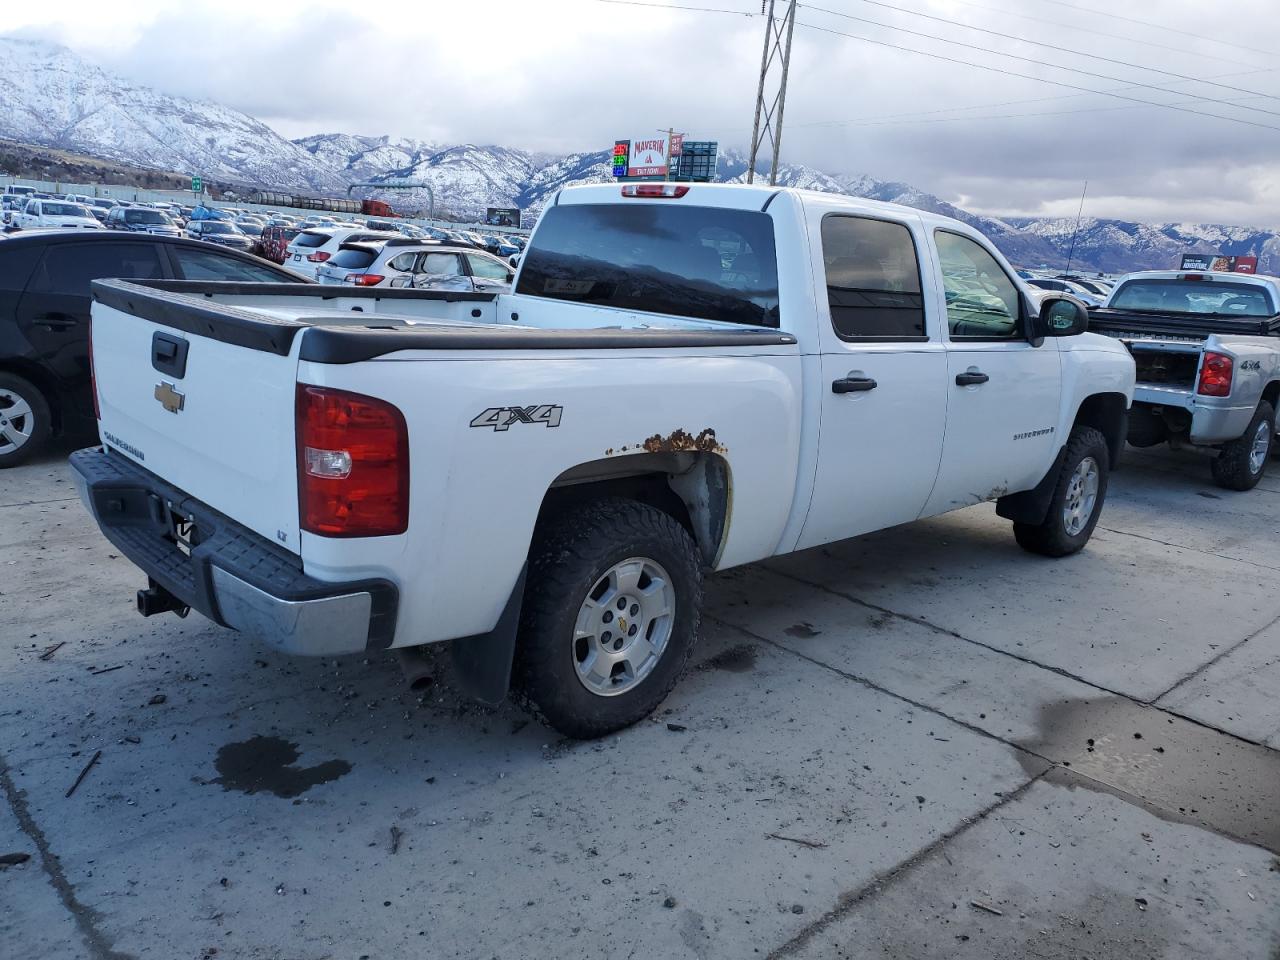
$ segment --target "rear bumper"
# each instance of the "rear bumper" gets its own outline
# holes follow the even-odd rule
[[[324,582],[304,574],[300,559],[167,483],[121,455],[97,448],[76,451],[70,459],[80,496],[109,541],[166,591],[218,624],[244,632],[286,653],[323,656],[387,648],[394,637],[399,591],[390,581],[374,579],[345,583]],[[179,548],[174,525],[179,518],[193,524],[190,553]]]
[[[1190,416],[1189,439],[1193,444],[1208,445],[1218,444],[1236,439],[1243,435],[1256,410],[1257,404],[1241,405],[1231,398],[1205,398],[1188,389],[1140,384],[1135,387],[1134,402],[1156,407],[1184,410]]]

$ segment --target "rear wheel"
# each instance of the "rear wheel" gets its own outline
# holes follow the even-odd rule
[[[1076,426],[1071,433],[1059,477],[1045,519],[1039,524],[1013,523],[1016,542],[1030,552],[1053,557],[1062,557],[1079,551],[1088,542],[1099,517],[1106,496],[1109,467],[1109,454],[1105,437],[1096,428]]]
[[[1240,438],[1223,445],[1221,452],[1211,463],[1212,474],[1216,483],[1225,488],[1240,491],[1252,489],[1264,476],[1275,438],[1275,412],[1271,404],[1264,400],[1259,405],[1248,427]]]
[[[669,693],[688,661],[696,637],[702,597],[702,569],[696,546],[686,530],[670,514],[630,500],[603,499],[561,514],[540,530],[531,553],[516,660],[516,683],[519,693],[551,726],[567,736],[584,739],[607,735],[634,723],[651,713]]]
[[[0,468],[12,467],[24,462],[42,451],[52,435],[52,416],[48,402],[38,388],[22,377],[0,372]]]

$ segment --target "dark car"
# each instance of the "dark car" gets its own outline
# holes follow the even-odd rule
[[[171,236],[180,236],[180,230],[167,215],[159,210],[148,208],[115,206],[107,214],[103,222],[106,229]]]
[[[92,436],[96,431],[89,353],[90,281],[103,278],[172,279],[305,283],[303,277],[265,261],[231,250],[176,237],[112,231],[47,231],[26,232],[0,241],[0,468],[16,465],[35,455],[55,435]]]
[[[191,238],[245,252],[252,252],[254,241],[233,223],[221,220],[204,219],[190,221],[186,228],[186,235]]]

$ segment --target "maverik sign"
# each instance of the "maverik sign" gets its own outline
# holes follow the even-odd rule
[[[614,175],[635,177],[656,176],[665,176],[667,172],[668,152],[667,138],[665,134],[658,134],[643,138],[635,138],[629,141],[629,150],[625,172],[620,171],[621,166],[617,161],[617,147],[628,141],[618,141],[615,148]]]

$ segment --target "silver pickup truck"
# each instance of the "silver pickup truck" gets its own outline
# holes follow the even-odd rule
[[[1211,464],[1214,481],[1227,489],[1246,490],[1255,487],[1266,471],[1275,440],[1277,402],[1280,397],[1280,279],[1246,274],[1192,271],[1155,271],[1130,274],[1120,279],[1104,305],[1091,311],[1090,329],[1122,340],[1135,360],[1137,379],[1127,441],[1138,448],[1164,443],[1205,449],[1213,455]]]

